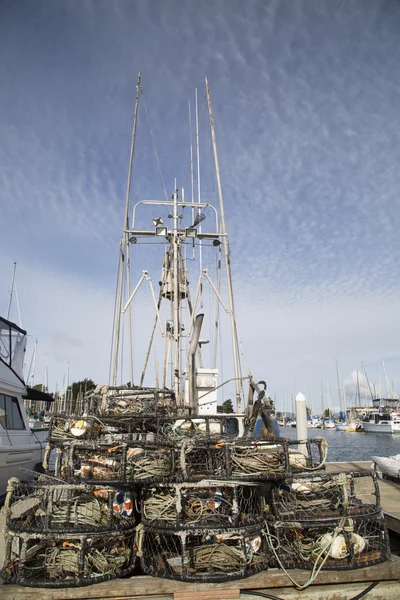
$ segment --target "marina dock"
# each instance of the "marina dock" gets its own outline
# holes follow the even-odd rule
[[[400,558],[393,554],[387,562],[378,565],[347,571],[321,571],[313,584],[304,591],[296,591],[286,574],[281,570],[271,568],[248,578],[218,584],[202,583],[187,583],[160,578],[138,576],[101,583],[86,587],[50,589],[44,588],[33,588],[11,585],[2,587],[2,597],[8,600],[30,600],[34,594],[42,600],[80,600],[87,599],[100,600],[105,599],[126,600],[227,600],[256,598],[258,594],[266,594],[276,599],[351,600],[370,586],[376,584],[367,594],[367,599],[395,600],[400,597]],[[387,526],[390,532],[400,533],[400,486],[386,480],[379,480],[381,502],[385,515]],[[326,472],[350,472],[370,469],[371,461],[360,462],[332,462],[326,464]],[[293,568],[289,573],[295,581],[301,584],[309,580],[310,572]],[[0,527],[4,528],[4,514],[1,514]],[[2,562],[4,550],[1,546],[0,558]]]

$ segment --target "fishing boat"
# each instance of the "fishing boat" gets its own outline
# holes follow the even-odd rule
[[[0,497],[6,493],[7,481],[12,477],[18,477],[22,479],[31,479],[33,471],[40,470],[43,456],[44,446],[29,425],[27,414],[24,405],[24,400],[28,399],[46,401],[53,400],[49,395],[27,387],[23,378],[23,365],[27,332],[17,325],[0,316]]]
[[[204,201],[201,194],[200,131],[197,91],[195,98],[195,128],[192,124],[191,108],[189,103],[191,185],[189,191],[179,187],[176,178],[169,196],[163,178],[164,198],[151,200],[140,200],[131,206],[130,190],[139,104],[143,94],[140,75],[137,88],[123,230],[114,318],[110,381],[113,387],[120,385],[123,361],[129,356],[129,380],[144,387],[148,379],[154,386],[154,369],[160,389],[170,389],[175,396],[177,405],[189,415],[200,417],[220,414],[217,407],[230,397],[234,413],[229,415],[239,435],[243,434],[245,420],[257,419],[264,410],[264,424],[270,432],[277,430],[272,399],[267,396],[265,381],[257,382],[250,373],[244,373],[239,345],[231,270],[230,248],[225,219],[225,212],[209,86],[206,81],[205,105],[208,109],[211,153],[216,180],[215,196]],[[140,377],[135,373],[132,344],[125,341],[132,338],[133,303],[148,285],[148,298],[155,310],[148,343],[142,345],[142,365]],[[156,266],[156,257],[162,265],[161,278],[158,270],[152,270],[148,251],[150,242]],[[153,368],[150,364],[153,354],[164,357],[160,376],[157,361]],[[147,269],[135,274],[134,266],[144,260],[148,262]],[[140,319],[140,304],[135,302],[135,319]],[[230,345],[230,352],[221,352],[222,338],[225,346]],[[223,381],[219,380],[220,375],[228,373],[227,362],[231,371]],[[158,294],[153,285],[154,277],[159,283]],[[259,401],[256,409],[253,398],[255,392]],[[249,396],[245,391],[246,382],[250,385]],[[201,337],[203,331],[207,332],[208,340]],[[196,142],[195,149],[192,140],[195,136]]]
[[[387,433],[391,434],[400,433],[400,400],[393,398],[377,398],[373,400],[373,410],[363,418],[362,425],[365,432],[370,433]]]

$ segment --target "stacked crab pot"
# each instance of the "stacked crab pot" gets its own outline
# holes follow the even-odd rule
[[[270,558],[265,522],[266,512],[269,508],[265,501],[265,486],[281,480],[290,472],[297,472],[305,465],[313,465],[318,458],[321,464],[320,445],[309,442],[309,456],[300,455],[294,445],[286,440],[258,441],[234,438],[224,435],[228,428],[224,426],[223,419],[213,416],[213,424],[220,422],[220,432],[212,434],[206,417],[203,426],[205,431],[200,432],[196,424],[189,419],[184,420],[172,433],[180,441],[176,443],[174,479],[162,485],[142,487],[141,509],[142,515],[141,524],[138,528],[137,546],[143,570],[150,575],[190,581],[211,581],[216,582],[246,577],[267,568]]]
[[[161,481],[173,473],[173,449],[157,442],[161,428],[168,428],[171,421],[166,414],[174,412],[174,399],[172,393],[162,390],[101,388],[99,397],[91,397],[92,416],[54,416],[51,421],[49,441],[44,462],[46,473],[36,484],[27,484],[10,479],[5,506],[6,514],[6,552],[2,576],[7,582],[40,587],[69,587],[85,585],[132,574],[135,568],[136,554],[135,541],[137,482],[148,479]],[[157,413],[155,417],[147,415],[150,410]]]
[[[353,473],[302,473],[287,479],[272,488],[269,499],[269,519],[266,524],[268,543],[273,557],[272,564],[285,568],[348,570],[372,565],[385,561],[390,553],[388,537],[379,500],[379,491],[375,474],[365,471]]]

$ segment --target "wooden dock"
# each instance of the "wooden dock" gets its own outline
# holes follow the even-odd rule
[[[381,564],[350,571],[321,571],[312,585],[303,591],[297,591],[285,573],[278,569],[269,569],[248,578],[219,584],[195,583],[185,583],[171,580],[139,576],[96,584],[87,587],[51,589],[43,588],[30,588],[11,585],[0,588],[3,600],[31,600],[33,596],[41,600],[215,600],[251,599],[263,594],[278,600],[351,600],[376,582],[375,587],[369,591],[366,597],[370,600],[398,600],[400,596],[400,558],[392,555],[389,560]],[[400,534],[400,485],[384,480],[379,480],[382,507],[384,511],[388,529]],[[370,469],[371,461],[363,462],[345,462],[327,463],[326,472],[349,472]],[[290,570],[291,577],[301,585],[310,578],[310,571]],[[4,528],[4,515],[0,515],[0,528]],[[2,564],[4,551],[0,543],[0,560]]]
[[[256,598],[251,592],[269,594],[276,598],[312,600],[350,600],[374,582],[380,582],[368,595],[368,599],[397,600],[400,596],[400,584],[398,580],[400,573],[400,558],[394,557],[384,563],[376,566],[349,571],[321,571],[313,585],[303,592],[296,591],[288,578],[280,569],[270,569],[248,578],[219,584],[199,583],[187,583],[144,576],[140,576],[101,583],[86,587],[53,589],[37,588],[29,588],[18,586],[3,586],[2,597],[8,600],[31,600],[36,596],[38,600],[90,600],[218,600],[232,600],[240,598]],[[299,583],[306,582],[310,576],[310,571],[291,570],[290,574]]]

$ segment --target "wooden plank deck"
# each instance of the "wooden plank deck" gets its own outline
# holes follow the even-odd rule
[[[292,584],[287,576],[279,569],[269,569],[248,578],[219,584],[201,583],[187,583],[164,579],[141,576],[101,583],[86,587],[53,589],[41,588],[29,588],[18,586],[4,586],[1,591],[2,597],[8,600],[31,600],[35,596],[41,600],[56,600],[87,599],[98,600],[107,598],[111,600],[151,598],[155,600],[159,598],[179,598],[179,594],[189,593],[191,600],[196,600],[196,595],[202,593],[203,597],[207,592],[211,600],[215,600],[217,596],[215,592],[225,592],[224,600],[230,600],[238,597],[238,589],[242,593],[250,590],[261,591],[267,589],[276,591],[271,593],[279,594],[278,588],[286,588]],[[329,585],[329,586],[358,583],[363,583],[365,588],[373,581],[394,581],[398,579],[400,574],[400,558],[393,557],[382,564],[350,571],[321,571],[313,585]],[[306,582],[310,576],[310,571],[294,570],[290,571],[291,576],[299,583]],[[400,597],[400,584],[399,582],[397,599]],[[303,592],[301,598],[307,598],[307,592]]]
[[[378,483],[379,487],[381,504],[385,517],[386,522],[388,529],[395,532],[400,535],[400,485],[389,480],[378,479]],[[371,470],[371,461],[361,461],[359,462],[332,462],[326,463],[326,472],[347,472],[365,470]]]

